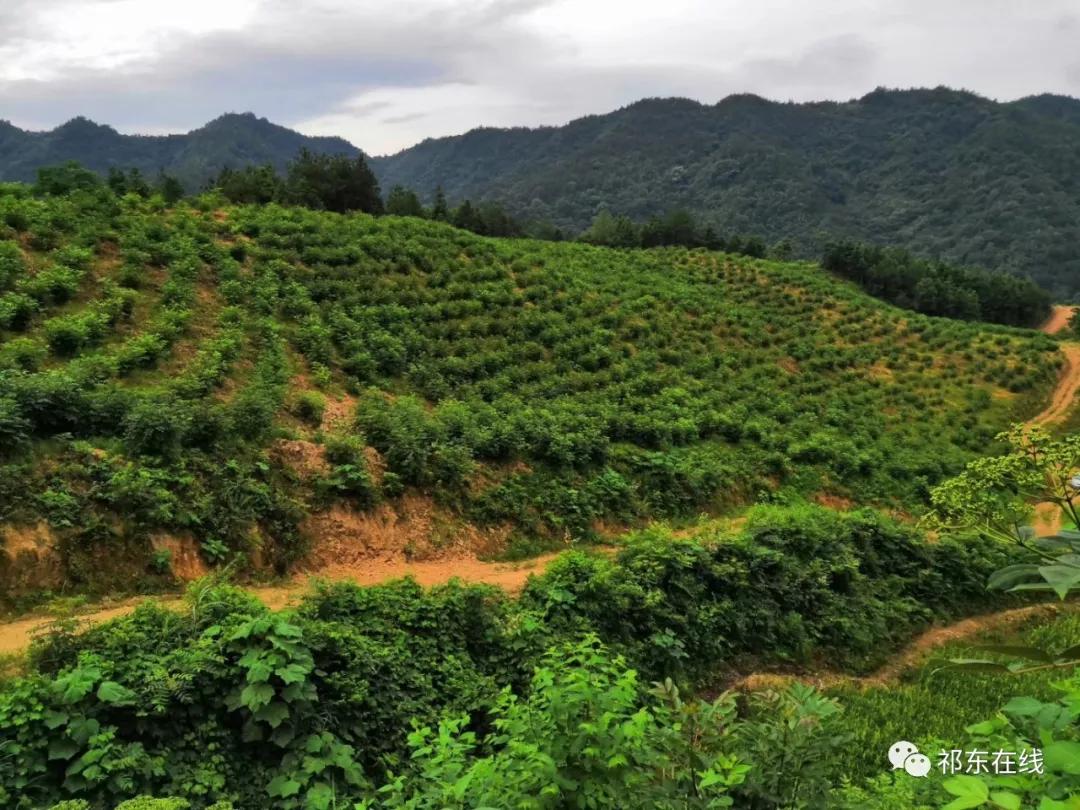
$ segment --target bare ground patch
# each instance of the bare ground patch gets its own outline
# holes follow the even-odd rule
[[[192,581],[208,574],[209,569],[202,558],[198,542],[190,535],[179,535],[163,533],[151,535],[150,542],[155,551],[168,553],[171,573],[179,580],[185,582]]]
[[[466,558],[495,551],[504,545],[509,535],[509,527],[481,528],[461,520],[426,497],[408,494],[392,503],[385,503],[367,511],[361,511],[340,503],[325,511],[310,515],[300,529],[310,538],[312,547],[307,567],[312,570],[351,566],[376,560],[392,561]]]
[[[0,555],[6,556],[4,575],[0,579],[4,586],[12,591],[35,589],[55,588],[63,584],[64,578],[63,564],[58,551],[59,540],[52,528],[44,520],[29,526],[0,526]]]

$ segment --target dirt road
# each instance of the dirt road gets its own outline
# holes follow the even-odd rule
[[[495,585],[509,592],[519,591],[531,575],[542,571],[557,555],[549,554],[518,563],[488,563],[469,558],[421,562],[368,560],[351,566],[333,566],[318,571],[317,578],[330,581],[352,581],[362,585],[371,585],[411,576],[424,586],[443,584],[455,578],[468,583],[479,583]],[[53,617],[34,616],[0,625],[0,655],[17,654],[26,648],[35,634],[53,622]],[[301,575],[285,585],[269,587],[254,587],[247,589],[271,609],[282,609],[308,591],[311,579],[309,575]],[[76,617],[88,627],[128,614],[148,598],[140,597]],[[159,604],[171,609],[182,609],[184,602],[178,597],[159,598]]]
[[[1061,350],[1065,356],[1066,362],[1062,375],[1054,391],[1050,404],[1041,412],[1028,422],[1034,425],[1044,425],[1060,421],[1065,418],[1072,406],[1080,389],[1080,344],[1072,343],[1062,343]]]
[[[1048,406],[1041,412],[1030,420],[1027,424],[1046,426],[1064,420],[1072,408],[1080,391],[1080,344],[1072,343],[1062,343],[1061,348],[1066,360],[1065,366]],[[1036,509],[1033,525],[1037,536],[1050,536],[1055,534],[1062,528],[1062,510],[1051,504],[1045,504]],[[1073,311],[1073,307],[1056,307],[1055,310],[1066,310],[1066,318]]]
[[[738,678],[730,684],[730,688],[751,691],[780,687],[796,680],[822,688],[851,684],[863,686],[883,686],[898,682],[905,672],[925,662],[935,650],[950,643],[966,641],[990,631],[1005,630],[1017,626],[1027,619],[1037,617],[1048,618],[1068,609],[1058,604],[1045,604],[1012,609],[962,620],[949,625],[930,628],[889,659],[887,663],[870,675],[860,677],[829,671],[819,671],[807,674],[797,674],[758,672]]]
[[[1040,331],[1049,334],[1055,334],[1065,329],[1068,325],[1069,320],[1078,307],[1063,305],[1055,305],[1049,318],[1039,327]]]

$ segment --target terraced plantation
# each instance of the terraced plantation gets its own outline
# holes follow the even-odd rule
[[[1031,598],[1075,591],[1080,534],[1057,529],[1075,520],[1080,438],[1058,435],[1074,406],[1076,344],[1035,331],[924,316],[883,303],[810,263],[775,262],[687,248],[631,249],[477,236],[421,217],[343,215],[272,204],[233,207],[214,192],[174,204],[91,182],[69,189],[0,185],[0,606],[7,615],[0,629],[0,806],[26,810],[389,810],[393,808],[693,808],[923,810],[939,807],[1075,808],[1078,627],[1074,609],[1030,604]],[[886,769],[885,748],[898,737],[929,751],[951,745],[1046,750],[1046,780],[916,778]],[[1036,547],[1025,527],[1039,502],[1052,526]],[[84,626],[70,610],[98,598],[132,597],[103,604]],[[939,678],[932,653],[971,659]],[[1035,670],[1008,681],[1006,662],[1019,656]],[[971,638],[1006,642],[993,653],[968,650]],[[965,694],[964,668],[982,671]]]
[[[623,251],[520,240],[488,240],[420,219],[336,215],[274,206],[230,208],[209,197],[165,211],[159,203],[92,192],[42,199],[9,185],[0,199],[4,227],[0,276],[0,420],[4,449],[0,507],[9,555],[4,594],[64,583],[81,589],[139,587],[238,558],[241,565],[282,573],[329,539],[424,557],[465,541],[479,551],[557,547],[650,519],[687,517],[795,494],[919,511],[931,485],[989,446],[1006,423],[1040,408],[1062,363],[1054,341],[1037,333],[926,318],[883,305],[807,264],[783,264],[681,249]],[[364,524],[364,512],[400,529],[396,538]]]

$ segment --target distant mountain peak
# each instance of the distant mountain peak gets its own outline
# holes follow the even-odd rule
[[[79,115],[72,118],[54,129],[53,133],[69,133],[91,132],[95,133],[104,132],[119,134],[115,129],[107,125],[100,124],[84,116]]]
[[[249,112],[229,112],[188,133],[171,135],[123,135],[110,126],[97,123],[84,116],[77,116],[48,132],[27,132],[11,125],[0,127],[5,146],[0,158],[0,180],[33,180],[39,167],[74,160],[91,169],[103,173],[114,167],[136,168],[151,175],[163,170],[178,177],[189,188],[198,188],[225,167],[237,168],[244,165],[268,163],[282,171],[303,147],[313,152],[358,155],[361,151],[344,139],[307,136]]]

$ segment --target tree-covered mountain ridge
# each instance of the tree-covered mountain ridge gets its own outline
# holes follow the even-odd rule
[[[83,117],[77,117],[50,131],[38,132],[25,131],[5,121],[0,123],[0,180],[33,181],[39,168],[73,160],[101,174],[112,168],[125,169],[137,168],[150,178],[162,171],[179,178],[188,191],[195,191],[225,168],[269,164],[280,171],[304,148],[314,153],[360,155],[360,150],[342,138],[307,136],[249,113],[228,113],[189,133],[162,135],[128,135]]]
[[[497,199],[518,217],[549,221],[571,231],[583,229],[603,208],[639,221],[681,206],[721,233],[756,233],[771,241],[789,238],[801,253],[815,254],[825,235],[902,245],[925,255],[1029,275],[1061,299],[1080,292],[1080,259],[1073,248],[1080,236],[1080,100],[1047,94],[1001,103],[964,91],[938,89],[878,90],[848,102],[781,103],[742,93],[711,104],[676,98],[643,100],[605,115],[588,116],[558,127],[500,129],[480,128],[458,136],[428,140],[391,156],[372,160],[384,187],[402,184],[428,196],[441,184],[449,198]]]
[[[749,94],[732,95],[712,105],[681,98],[648,98],[610,113],[583,117],[562,126],[474,129],[462,135],[429,139],[396,154],[369,159],[385,192],[398,185],[414,189],[429,203],[440,185],[452,204],[467,198],[498,202],[519,219],[557,226],[570,236],[582,232],[603,209],[639,222],[682,208],[720,235],[757,234],[772,242],[788,240],[799,255],[817,256],[827,237],[903,246],[925,256],[1031,276],[1060,300],[1073,300],[1080,292],[1080,257],[1072,247],[1080,241],[1080,100],[1047,93],[1002,103],[962,91],[941,89],[877,90],[851,102],[774,102]],[[317,153],[360,155],[361,149],[340,138],[309,137],[248,113],[225,115],[185,135],[126,135],[79,117],[49,132],[28,132],[0,121],[0,179],[31,180],[39,167],[75,160],[104,175],[111,168],[137,168],[149,177],[163,171],[179,178],[190,193],[227,168],[270,164],[280,172],[302,148]]]

